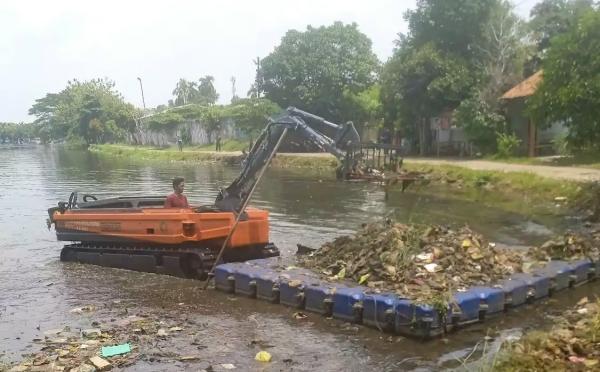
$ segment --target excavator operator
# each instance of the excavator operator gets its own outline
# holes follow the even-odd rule
[[[185,185],[185,181],[183,177],[175,177],[172,182],[173,187],[174,191],[172,194],[168,195],[165,201],[164,208],[190,208],[188,203],[187,198],[183,193]]]

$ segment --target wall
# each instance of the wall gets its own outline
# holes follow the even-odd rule
[[[214,143],[216,136],[216,132],[211,135],[206,131],[205,127],[201,122],[193,120],[189,120],[176,126],[163,129],[159,131],[151,129],[142,125],[138,133],[131,135],[127,138],[127,142],[131,144],[135,144],[155,146],[164,146],[175,145],[177,142],[177,136],[184,132],[188,131],[191,139],[189,144],[194,145],[204,145]],[[235,123],[231,120],[226,120],[221,126],[221,136],[222,140],[233,139],[244,139],[245,137],[241,131],[235,127]]]

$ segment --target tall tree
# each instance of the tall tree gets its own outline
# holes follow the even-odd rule
[[[571,27],[569,31],[552,39],[543,63],[543,81],[530,101],[530,110],[539,123],[563,122],[569,129],[567,140],[573,147],[593,147],[600,150],[600,76],[598,72],[600,68],[600,10],[591,10],[580,18],[578,22]]]
[[[215,104],[219,96],[214,87],[214,77],[209,75],[200,78],[197,90],[197,97],[194,98],[194,102],[202,104],[213,105]]]
[[[530,12],[530,16],[529,27],[532,32],[532,39],[536,43],[537,49],[527,66],[527,73],[531,74],[539,69],[546,51],[550,45],[551,38],[566,32],[574,27],[580,17],[588,11],[593,9],[595,2],[592,0],[543,0],[535,5]]]
[[[75,80],[68,82],[67,87],[57,94],[49,93],[45,97],[38,99],[28,113],[37,117],[35,122],[41,126],[41,131],[51,139],[78,138],[89,144],[94,143],[121,140],[126,132],[132,132],[135,128],[135,122],[133,118],[137,115],[133,106],[124,102],[123,98],[114,88],[114,82],[104,79],[96,79],[82,82]]]
[[[491,7],[489,21],[484,28],[482,40],[474,46],[480,51],[480,57],[476,62],[477,67],[481,70],[481,80],[480,85],[477,89],[477,93],[484,102],[492,109],[497,109],[499,101],[498,97],[509,88],[523,79],[523,67],[530,52],[530,45],[522,42],[526,35],[525,23],[515,14],[513,4],[506,0],[499,0]]]
[[[198,88],[196,83],[187,80],[181,77],[177,83],[175,88],[172,93],[175,97],[173,104],[175,106],[179,106],[188,104],[193,102],[197,94],[197,90]]]
[[[264,78],[263,73],[260,67],[261,63],[260,57],[257,57],[253,62],[255,66],[256,70],[255,75],[255,80],[251,87],[247,93],[248,98],[261,98],[264,93]]]
[[[357,24],[345,25],[339,21],[330,26],[315,28],[310,26],[303,32],[292,30],[288,31],[273,52],[261,61],[259,74],[264,80],[262,87],[267,98],[282,107],[297,106],[322,116],[338,121],[352,119],[345,116],[344,109],[344,91],[358,93],[370,87],[374,82],[378,68],[378,61],[371,48],[371,40],[358,30]]]
[[[474,80],[464,60],[454,57],[446,56],[429,43],[418,49],[405,48],[396,53],[386,64],[382,73],[382,86],[381,97],[387,122],[403,129],[406,134],[412,134],[420,139],[420,150],[423,155],[427,150],[427,138],[428,119],[438,115],[443,109],[456,107],[468,94],[473,84]]]
[[[455,0],[451,1],[443,0],[418,0],[416,9],[407,11],[405,17],[409,26],[409,35],[401,35],[400,42],[408,42],[414,47],[418,48],[424,45],[432,43],[434,47],[442,52],[457,55],[470,62],[475,60],[481,55],[477,45],[483,45],[484,31],[488,24],[492,10],[499,0]]]

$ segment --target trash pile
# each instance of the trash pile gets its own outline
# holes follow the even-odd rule
[[[374,289],[392,291],[403,297],[418,301],[428,302],[455,291],[459,291],[475,285],[484,285],[505,278],[516,272],[520,272],[523,264],[522,254],[514,250],[501,249],[488,242],[480,235],[465,227],[457,229],[441,226],[430,226],[396,223],[388,220],[382,222],[366,224],[353,236],[343,236],[323,245],[320,249],[299,260],[302,265],[316,270],[330,280],[350,279]]]
[[[493,366],[494,371],[515,371],[519,370],[538,371],[596,370],[600,369],[600,347],[597,346],[600,339],[600,302],[589,302],[588,298],[584,297],[573,310],[568,311],[562,316],[555,319],[556,323],[551,332],[532,331],[519,341],[506,344]]]
[[[547,241],[538,247],[534,247],[529,250],[528,255],[539,261],[560,260],[574,260],[587,258],[596,261],[600,259],[600,230],[596,230],[585,234],[581,233],[568,232],[561,236],[559,236]]]
[[[152,361],[166,356],[170,359],[185,362],[198,360],[198,355],[182,355],[171,353],[168,356],[156,349],[157,342],[184,334],[183,328],[141,314],[128,316],[109,325],[92,322],[92,328],[86,329],[73,329],[69,327],[45,331],[42,338],[37,338],[32,341],[39,346],[39,351],[25,355],[23,360],[8,370],[13,372],[22,371],[55,371],[88,372],[109,370],[114,367],[123,368],[133,365],[139,360]],[[87,306],[82,308],[72,309],[72,313],[79,314],[93,311],[95,307]]]

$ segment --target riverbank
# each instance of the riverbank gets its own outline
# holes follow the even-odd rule
[[[467,165],[472,163],[464,161],[455,163],[447,161],[439,161],[427,159],[406,159],[402,168],[408,171],[418,172],[425,175],[425,182],[420,182],[420,190],[429,189],[435,192],[451,190],[452,197],[467,199],[481,199],[482,203],[505,204],[507,209],[522,211],[527,210],[532,206],[544,206],[543,213],[558,213],[571,202],[581,197],[581,178],[569,179],[547,177],[553,173],[541,175],[521,170],[512,172],[510,167],[495,168],[491,170],[481,169],[470,169]],[[124,145],[93,145],[89,151],[105,156],[124,158],[135,161],[169,161],[220,163],[228,165],[239,164],[243,156],[241,152],[232,151],[228,152],[201,151],[190,148],[179,151],[173,148],[139,147]],[[278,153],[272,163],[272,167],[320,170],[333,172],[338,163],[335,157],[327,153]]]
[[[96,154],[125,158],[133,160],[154,161],[175,161],[194,162],[223,163],[228,165],[237,164],[241,162],[243,155],[241,151],[223,151],[219,152],[204,150],[200,150],[196,148],[184,148],[182,152],[173,147],[164,148],[121,145],[93,145],[88,149]],[[337,166],[337,162],[336,158],[328,154],[294,154],[278,153],[272,161],[272,166],[284,168],[302,168],[333,169]]]

